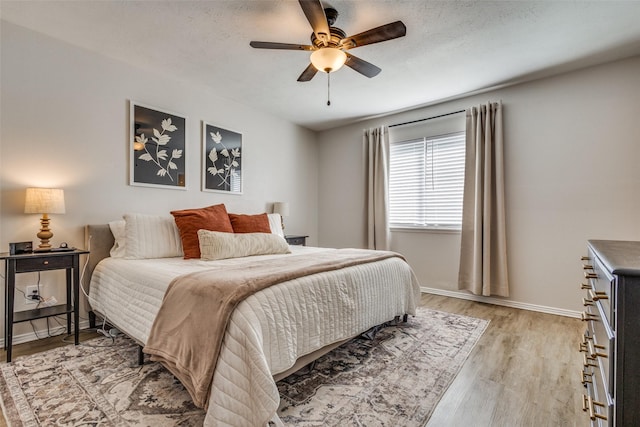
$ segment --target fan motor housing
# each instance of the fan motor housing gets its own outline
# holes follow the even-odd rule
[[[335,27],[330,27],[330,38],[326,47],[323,42],[316,37],[315,33],[311,33],[311,42],[316,48],[331,47],[338,47],[342,39],[346,38],[346,33],[339,28]]]

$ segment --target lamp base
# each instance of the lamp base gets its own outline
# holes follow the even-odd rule
[[[41,228],[37,235],[41,242],[36,250],[50,250],[52,247],[49,242],[53,235],[49,227],[50,220],[47,214],[43,214],[43,216],[40,221],[41,221]]]

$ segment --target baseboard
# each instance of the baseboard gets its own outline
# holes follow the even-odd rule
[[[47,329],[42,329],[37,331],[18,335],[14,335],[13,340],[13,345],[34,341],[36,341],[40,337],[42,338],[47,336]],[[89,324],[88,320],[79,322],[79,326],[80,330],[87,329],[89,328]],[[0,344],[4,347],[5,338],[0,339]],[[53,329],[58,329],[57,327],[53,327]]]
[[[464,292],[445,290],[426,287],[421,287],[421,292],[426,293],[462,299],[508,307],[521,309],[568,317],[577,318],[581,318],[581,312],[577,311],[563,309],[520,302],[498,298],[479,296]]]

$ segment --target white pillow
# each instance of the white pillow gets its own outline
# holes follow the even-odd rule
[[[284,237],[284,233],[282,227],[282,222],[281,215],[278,213],[270,213],[272,214],[267,214],[271,231],[274,234],[276,234],[282,237]]]
[[[108,223],[111,231],[114,237],[114,244],[110,251],[110,256],[114,258],[123,258],[125,255],[125,220],[120,220],[116,221],[112,221]]]
[[[243,257],[255,255],[278,254],[282,254],[291,253],[289,246],[284,238],[272,233],[228,233],[203,230],[198,230],[199,243],[202,260],[214,260]]]
[[[151,215],[132,213],[124,215],[125,223],[125,258],[132,259],[162,258],[183,256],[182,244],[179,232],[173,216],[167,215]]]

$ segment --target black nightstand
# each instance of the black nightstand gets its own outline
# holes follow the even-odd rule
[[[306,238],[310,236],[296,235],[285,235],[285,238],[288,244],[293,245],[299,245],[306,246]]]
[[[31,320],[67,314],[67,331],[71,334],[72,315],[73,313],[74,333],[74,344],[79,344],[79,296],[80,282],[79,277],[80,267],[79,256],[90,252],[83,250],[74,250],[65,252],[46,252],[12,255],[5,253],[0,253],[0,260],[5,260],[5,336],[4,347],[6,351],[6,361],[10,363],[12,352],[13,324]],[[15,275],[19,273],[35,272],[66,269],[66,294],[67,300],[65,304],[22,311],[14,313],[15,281]]]

